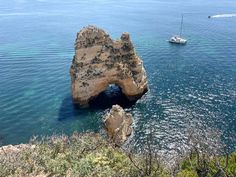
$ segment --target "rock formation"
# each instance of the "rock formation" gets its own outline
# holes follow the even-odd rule
[[[133,101],[139,99],[147,90],[147,77],[141,60],[135,52],[132,42],[128,33],[123,33],[120,39],[113,41],[105,31],[94,26],[89,26],[84,28],[77,34],[77,38],[75,44],[75,55],[70,69],[71,79],[72,95],[74,103],[77,103],[82,106],[88,106],[90,101],[104,91],[105,91],[110,84],[114,84],[118,85],[129,100]]]
[[[20,144],[18,145],[10,145],[2,146],[0,149],[0,158],[2,154],[3,155],[14,153],[17,153],[23,150],[31,148],[33,148],[31,149],[35,148],[35,145],[25,144]]]
[[[131,114],[127,113],[118,105],[113,105],[112,108],[109,113],[106,114],[104,121],[108,136],[110,140],[118,146],[121,146],[128,138],[131,134],[132,132],[132,128],[131,126],[133,122],[133,119]]]

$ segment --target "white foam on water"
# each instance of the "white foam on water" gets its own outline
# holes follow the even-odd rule
[[[214,15],[210,17],[212,18],[225,18],[232,17],[236,17],[236,14],[220,14],[218,15]]]

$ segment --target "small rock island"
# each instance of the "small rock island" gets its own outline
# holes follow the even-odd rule
[[[130,101],[134,101],[140,98],[147,90],[147,76],[142,61],[135,51],[134,47],[131,41],[128,33],[123,33],[120,39],[116,40],[112,40],[109,35],[105,31],[94,26],[86,26],[77,35],[75,46],[75,53],[70,70],[72,94],[73,102],[83,107],[89,106],[89,102],[98,96],[102,92],[108,88],[110,84],[114,84],[120,87],[122,92]]]
[[[105,115],[105,119],[104,120],[105,126],[108,136],[111,141],[112,142],[118,146],[122,146],[129,137],[131,134],[133,129],[132,128],[133,118],[131,114],[127,113],[123,110],[123,108],[118,105],[113,105],[110,111]]]

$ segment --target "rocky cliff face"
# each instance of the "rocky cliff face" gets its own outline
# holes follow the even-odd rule
[[[73,101],[83,106],[88,106],[89,102],[90,101],[102,92],[105,91],[110,84],[114,84],[118,85],[129,100],[135,100],[141,97],[147,90],[147,77],[141,60],[135,52],[132,42],[128,33],[123,33],[120,39],[113,41],[105,31],[94,26],[89,26],[84,28],[77,34],[77,38],[75,44],[75,55],[70,70],[72,85],[71,83]]]
[[[118,105],[113,105],[112,108],[109,113],[106,114],[104,121],[108,136],[110,140],[118,146],[120,146],[124,144],[124,143],[132,133],[132,128],[131,126],[133,122],[133,119],[131,114],[127,113]]]

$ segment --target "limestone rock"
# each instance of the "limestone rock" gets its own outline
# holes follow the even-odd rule
[[[110,84],[115,84],[119,86],[126,97],[132,101],[136,100],[142,96],[147,90],[147,77],[143,66],[143,62],[135,52],[132,42],[128,33],[123,33],[119,40],[112,40],[109,35],[105,31],[94,26],[89,26],[84,28],[77,34],[77,38],[75,44],[75,53],[70,70],[71,80],[72,95],[74,103],[77,103],[82,106],[88,106],[90,101],[104,91],[105,91]]]
[[[31,148],[35,148],[35,145],[25,144],[20,144],[18,145],[8,145],[0,147],[0,155],[6,154],[17,153],[25,149]]]
[[[106,114],[104,121],[107,132],[109,139],[117,145],[120,146],[126,141],[131,134],[132,132],[132,128],[131,126],[133,122],[133,119],[131,114],[127,113],[118,105],[113,105],[112,108],[109,113]]]

